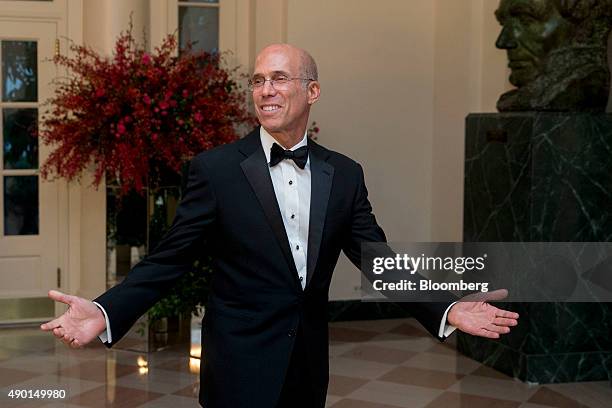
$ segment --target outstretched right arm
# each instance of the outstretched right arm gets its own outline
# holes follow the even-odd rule
[[[109,347],[121,339],[138,318],[157,302],[185,272],[190,271],[201,249],[202,244],[208,230],[215,220],[216,200],[207,169],[200,154],[191,161],[187,185],[172,225],[155,249],[131,270],[125,280],[98,297],[94,301],[104,308],[111,326],[112,342],[106,343]],[[71,297],[87,303],[96,310],[86,316],[92,319],[95,317],[96,322],[105,321],[103,312],[92,302],[81,298]],[[69,315],[70,310],[54,321],[61,319],[66,323],[77,324],[82,316]],[[106,330],[105,324],[97,333],[88,333],[82,339],[89,341]],[[76,332],[67,332],[68,338],[77,338],[79,345],[84,345]],[[91,320],[81,320],[80,325]]]

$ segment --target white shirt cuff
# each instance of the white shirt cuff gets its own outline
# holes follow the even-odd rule
[[[103,312],[105,318],[106,326],[106,330],[99,335],[98,338],[104,343],[112,343],[112,338],[109,319],[107,314],[104,308],[98,303],[94,301],[93,303]]]
[[[457,328],[447,323],[447,316],[452,306],[458,302],[454,302],[448,306],[441,320],[438,336],[442,338],[446,338],[452,334],[456,329]]]

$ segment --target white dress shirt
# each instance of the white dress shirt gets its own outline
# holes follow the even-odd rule
[[[309,224],[311,189],[311,179],[310,160],[308,159],[304,169],[300,169],[293,160],[283,160],[273,167],[268,166],[276,197],[301,285],[304,290],[306,283],[308,235]],[[264,128],[260,126],[260,139],[267,162],[270,163],[271,149],[273,144],[277,143],[284,149]],[[456,329],[446,323],[447,315],[454,302],[446,310],[441,320],[438,336],[447,337]],[[109,319],[106,312],[102,306],[94,302],[103,312],[105,317],[107,330],[98,337],[103,343],[112,342]],[[291,148],[292,151],[307,145],[307,132],[301,141]]]
[[[274,189],[284,225],[302,289],[306,286],[306,267],[310,208],[311,186],[311,179],[310,160],[308,159],[304,169],[300,169],[293,160],[283,160],[272,167],[268,166]],[[274,143],[280,144],[262,127],[260,127],[260,139],[268,163],[270,163],[271,149]],[[293,151],[307,144],[307,134],[305,134],[301,141],[288,150]]]

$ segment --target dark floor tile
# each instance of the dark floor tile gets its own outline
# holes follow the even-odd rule
[[[330,327],[329,332],[329,340],[337,342],[364,342],[370,340],[374,337],[380,333],[375,332],[356,329],[343,328],[339,327]]]
[[[405,323],[394,328],[389,331],[391,333],[398,334],[410,337],[425,337],[430,335],[423,330],[409,324]]]
[[[380,381],[384,381],[407,385],[412,385],[445,390],[446,389],[457,382],[464,376],[460,374],[446,372],[412,367],[397,367],[377,379]]]
[[[352,358],[388,364],[400,364],[411,358],[417,354],[416,352],[395,349],[364,344],[356,347],[342,354],[341,357]]]
[[[553,407],[562,408],[588,408],[588,406],[580,403],[576,401],[546,387],[542,387],[527,401],[535,404],[545,405]]]
[[[520,402],[505,400],[490,398],[481,396],[477,396],[452,392],[445,392],[438,397],[426,406],[425,408],[500,408],[518,408],[521,404]]]
[[[115,386],[114,387],[106,385],[91,390],[75,396],[68,400],[69,403],[94,408],[100,407],[125,408],[135,408],[145,403],[157,399],[165,394],[131,388]]]
[[[330,375],[328,391],[328,394],[338,396],[345,396],[359,388],[369,381],[365,379],[336,375]]]
[[[0,368],[0,388],[2,388],[15,384],[26,381],[41,375],[40,373],[34,373],[17,369],[5,368]],[[4,394],[2,397],[5,398]]]
[[[119,364],[110,364],[106,361],[101,361],[93,360],[91,361],[87,361],[80,364],[62,369],[57,374],[61,376],[81,379],[100,382],[106,382],[111,378],[117,378],[134,373],[138,373],[140,369],[136,366]]]
[[[175,395],[183,396],[188,397],[195,397],[197,398],[199,394],[199,382],[197,382],[173,393]]]
[[[331,408],[402,408],[400,407],[385,404],[377,403],[366,401],[350,399],[343,399],[331,405]]]

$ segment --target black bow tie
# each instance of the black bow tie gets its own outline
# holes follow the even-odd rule
[[[289,150],[284,150],[279,144],[273,143],[271,150],[270,168],[274,166],[281,162],[282,160],[287,159],[293,160],[300,169],[304,169],[306,165],[308,157],[308,146],[303,146],[293,151]]]

